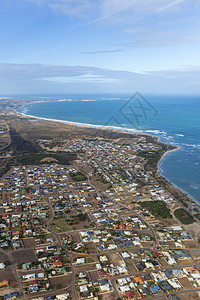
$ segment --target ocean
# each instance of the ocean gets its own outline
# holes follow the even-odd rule
[[[82,96],[78,95],[59,95],[36,97],[37,96],[21,97],[15,97],[19,99],[37,99],[38,101],[49,100],[56,100],[52,102],[45,102],[32,103],[19,108],[17,112],[29,115],[51,119],[87,124],[91,124],[94,126],[101,126],[116,127],[119,129],[145,132],[157,136],[164,142],[181,147],[178,151],[171,153],[163,158],[159,165],[161,175],[167,179],[173,184],[185,192],[195,200],[200,203],[200,96],[180,96],[144,95],[137,94],[132,97],[128,95],[86,95]]]

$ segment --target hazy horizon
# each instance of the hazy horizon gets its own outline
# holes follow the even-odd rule
[[[198,0],[147,0],[141,1],[135,0],[16,0],[1,1],[0,8],[1,39],[0,82],[0,94],[41,94],[52,93],[98,93],[103,91],[107,93],[132,93],[139,90],[141,93],[200,94],[200,34],[199,30],[200,24],[199,14],[200,4]]]

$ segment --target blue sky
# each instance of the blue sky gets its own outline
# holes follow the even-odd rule
[[[0,56],[0,94],[25,93],[40,93],[77,92],[100,92],[104,86],[105,92],[133,92],[138,89],[142,92],[174,93],[200,93],[200,0],[194,0],[43,0],[0,0],[0,35],[1,39]]]

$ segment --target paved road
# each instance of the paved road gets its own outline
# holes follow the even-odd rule
[[[143,219],[141,215],[136,212],[132,209],[126,206],[119,203],[118,204],[120,205],[132,211],[133,211],[134,214],[138,216],[139,219],[143,221],[143,222],[151,231],[155,242],[155,246],[159,245],[158,244],[155,233],[153,229],[151,227],[146,221],[147,220]],[[95,159],[95,161],[99,166],[107,175],[111,179],[112,179],[113,182],[116,182],[116,180],[112,178],[112,177],[105,169],[102,165],[102,164],[98,162]],[[124,190],[129,194],[131,199],[136,200],[134,196],[130,193],[124,184],[121,184],[122,187],[123,185]]]
[[[25,296],[22,288],[20,279],[16,270],[15,264],[12,256],[12,255],[11,251],[9,254],[8,252],[9,259],[11,263],[15,277],[17,281],[20,292],[19,294],[20,298],[23,298],[25,300]]]
[[[161,188],[166,191],[166,193],[178,203],[181,207],[182,208],[186,210],[195,220],[196,222],[200,224],[200,220],[195,217],[187,207],[186,207],[178,200],[167,190],[163,187]],[[151,180],[155,182],[156,184],[160,186],[160,184],[149,174],[150,173],[146,171],[146,172]],[[193,238],[197,244],[197,240],[193,237]],[[181,222],[182,226],[184,225]]]
[[[50,210],[51,215],[48,221],[48,225],[47,226],[49,231],[56,236],[58,242],[60,247],[70,258],[69,264],[72,272],[72,293],[75,300],[78,300],[75,287],[75,273],[73,265],[73,259],[75,255],[75,254],[65,249],[63,249],[63,245],[61,240],[59,234],[58,234],[54,231],[50,229],[50,223],[54,217],[54,212],[52,207],[51,202],[49,198],[47,198],[47,200]],[[80,256],[80,254],[78,255],[77,253],[77,256]]]
[[[81,254],[72,252],[65,249],[64,248],[65,253],[70,257],[70,262],[69,262],[72,273],[72,291],[74,299],[77,300],[77,296],[75,288],[75,273],[73,265],[73,260],[75,257],[82,256],[87,257],[103,255],[110,255],[118,252],[119,253],[125,251],[123,250],[118,249],[115,251],[107,251],[99,253],[87,254]],[[49,219],[47,223],[47,227],[50,232],[54,235],[55,235],[60,247],[63,248],[62,242],[60,238],[59,234],[50,229],[50,223],[54,217],[54,212],[50,201],[48,197],[47,200],[51,214]],[[118,297],[120,298],[119,292],[118,291],[115,285],[115,280],[120,278],[124,278],[136,275],[142,275],[150,273],[150,271],[147,271],[143,272],[137,272],[131,273],[127,275],[122,275],[113,277],[111,280],[112,287]],[[18,284],[20,291],[20,296],[24,299],[26,298],[25,297],[22,289],[20,280],[16,270],[14,262],[12,256],[12,252],[14,251],[11,251],[8,255]],[[146,226],[150,229],[153,235],[156,246],[158,244],[154,230],[151,227],[139,214],[132,209],[120,203],[117,204],[121,206],[122,207],[124,207],[138,216],[139,219],[143,221]],[[175,267],[163,268],[155,270],[156,271],[162,271],[168,269],[172,270],[175,269],[180,268],[177,266]],[[135,200],[131,193],[127,190],[125,186],[123,186],[123,187],[130,196],[131,198]],[[194,264],[198,266],[197,262],[194,259],[190,253],[190,256]],[[92,186],[97,190],[98,190],[96,187],[91,184],[88,177],[87,176],[88,182],[88,183]],[[136,247],[137,248],[132,247],[134,248],[130,248],[127,250],[137,250],[141,249]],[[191,267],[191,263],[190,265],[184,266],[185,267]],[[149,247],[147,248],[141,248],[144,249],[150,249]],[[103,169],[101,165],[99,166]],[[15,251],[21,251],[19,250],[21,249],[17,250]],[[91,219],[93,222],[92,218]]]
[[[72,288],[73,296],[75,300],[79,300],[78,299],[75,287],[75,273],[73,265],[73,256],[70,260],[70,265],[72,272]]]
[[[18,283],[18,287],[20,292],[19,294],[20,298],[23,298],[25,300],[25,296],[22,288],[20,279],[16,270],[15,264],[12,256],[12,252],[15,252],[13,251],[7,252],[1,248],[0,247],[0,252],[4,254],[9,257],[9,260],[11,264],[13,271],[14,274],[17,282]]]
[[[135,272],[131,273],[128,275],[122,275],[116,276],[111,279],[112,286],[115,286],[115,281],[122,278],[128,278],[132,276],[139,276],[137,275],[141,276],[144,275],[151,274],[151,271],[145,271],[143,272]],[[194,292],[198,290],[199,292],[200,290],[200,288],[196,289],[195,288],[193,289],[187,290],[183,289],[180,291],[175,292],[171,293],[173,294],[177,293],[175,294],[186,292]],[[172,267],[170,268],[162,268],[158,270],[155,271],[175,270],[177,269],[177,267]],[[154,299],[159,298],[163,295],[159,295],[159,296],[148,297],[148,299]],[[121,298],[118,291],[117,290],[117,294],[120,299],[121,299]],[[186,267],[191,267],[191,265],[185,265],[187,266],[183,266]]]

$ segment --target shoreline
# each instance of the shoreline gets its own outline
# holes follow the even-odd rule
[[[181,150],[181,148],[177,146],[173,146],[176,148],[169,150],[167,150],[162,156],[159,161],[157,165],[157,172],[156,172],[158,176],[160,176],[165,177],[163,176],[162,176],[160,172],[161,170],[159,166],[163,159],[168,155],[173,152],[175,152],[179,150],[180,148]]]
[[[18,115],[28,118],[32,118],[37,120],[53,122],[65,124],[80,127],[85,128],[89,128],[105,130],[110,130],[127,133],[137,134],[141,134],[150,136],[154,138],[159,139],[158,137],[150,135],[149,133],[143,132],[143,131],[124,127],[110,126],[102,125],[98,125],[86,123],[76,122],[63,120],[48,118],[42,117],[38,117],[31,115],[30,115],[23,113],[17,112],[15,109],[15,113]]]
[[[160,163],[162,162],[165,157],[171,153],[178,151],[178,150],[182,148],[181,147],[175,146],[173,147],[177,147],[171,150],[166,151],[162,156],[159,161],[157,165],[157,168],[156,175],[163,178],[169,182],[169,184],[170,184],[175,188],[179,190],[185,194],[190,198],[192,202],[194,202],[198,205],[200,204],[195,198],[186,191],[183,189],[179,187],[174,183],[170,181],[170,179],[161,174],[162,170],[160,166],[159,168]]]
[[[174,183],[171,182],[168,178],[163,176],[164,175],[160,175],[160,177],[161,177],[168,181],[170,185],[171,184],[175,189],[177,189],[183,193],[187,195],[187,196],[191,201],[192,202],[193,202],[198,205],[200,205],[200,203],[189,194],[187,194],[189,193],[179,187]]]
[[[144,135],[149,136],[155,140],[167,145],[169,145],[171,145],[166,143],[161,141],[161,138],[152,134],[139,130],[120,127],[112,126],[96,125],[92,124],[75,122],[71,121],[61,120],[49,118],[41,117],[37,117],[32,115],[28,115],[24,113],[17,112],[15,109],[14,111],[18,116],[22,116],[28,119],[33,119],[41,121],[53,122],[58,123],[64,124],[81,128],[87,128],[99,130],[106,130],[114,132],[126,133],[138,135]],[[158,176],[162,177],[166,180],[175,188],[186,194],[190,199],[193,202],[199,205],[199,202],[192,197],[192,196],[182,189],[177,186],[173,183],[167,178],[162,175],[161,174],[161,169],[159,166],[163,159],[171,153],[177,151],[181,148],[180,147],[173,145],[170,146],[176,147],[174,149],[168,150],[164,152],[157,164],[156,173]],[[155,132],[159,132],[156,129]],[[153,133],[153,130],[150,131]]]
[[[109,130],[118,132],[123,133],[127,133],[139,135],[144,135],[149,136],[158,141],[167,145],[170,145],[164,142],[162,142],[160,137],[151,134],[140,130],[126,128],[113,126],[99,125],[97,125],[86,123],[77,122],[62,120],[55,119],[42,117],[38,117],[31,115],[30,115],[23,113],[17,112],[15,109],[14,111],[17,115],[22,116],[28,119],[31,118],[41,121],[46,121],[65,124],[78,127],[81,128],[88,128],[104,130]],[[176,147],[174,149],[168,150],[163,154],[159,161],[157,165],[157,173],[159,170],[159,165],[160,163],[167,155],[180,149],[180,147],[173,145],[170,146]],[[152,134],[155,131],[151,130]],[[156,129],[155,132],[159,132]]]
[[[23,116],[41,120],[56,122],[62,123],[64,124],[85,128],[90,128],[106,130],[110,130],[122,132],[126,133],[141,134],[149,136],[158,140],[160,140],[160,137],[153,135],[153,133],[158,134],[163,132],[164,131],[156,130],[148,130],[144,131],[137,129],[130,128],[124,127],[111,126],[103,125],[99,125],[87,123],[78,122],[63,120],[49,118],[33,116],[22,112],[18,112],[16,109],[18,109],[23,106],[32,104],[36,103],[53,102],[69,102],[74,101],[74,100],[68,99],[65,99],[61,100],[45,100],[29,102],[29,103],[21,105],[14,110],[15,113]],[[89,101],[87,100],[75,100],[77,102],[82,101]],[[96,101],[101,101],[99,100],[93,100]]]

